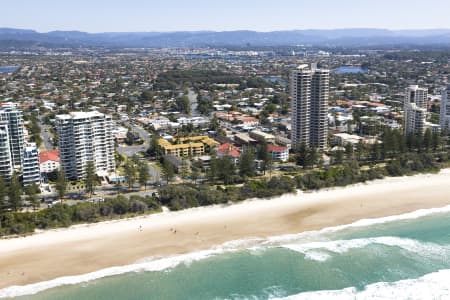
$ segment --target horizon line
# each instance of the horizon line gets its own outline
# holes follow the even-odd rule
[[[86,31],[75,29],[58,29],[46,31],[40,31],[36,29],[16,27],[2,26],[1,25],[0,29],[19,30],[33,31],[37,33],[43,34],[55,32],[76,32],[92,34],[117,33],[176,33],[185,32],[189,33],[208,32],[220,33],[229,32],[237,32],[242,31],[264,33],[282,32],[291,31],[324,31],[347,30],[373,30],[396,31],[429,31],[450,30],[450,28],[437,27],[427,28],[411,28],[407,29],[403,28],[398,29],[392,28],[370,27],[348,27],[326,28],[315,28],[293,29],[264,30],[246,29],[218,30],[207,29],[191,30],[164,30],[142,31],[138,30],[134,31]]]

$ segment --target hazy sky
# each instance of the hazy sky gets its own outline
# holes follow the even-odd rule
[[[245,29],[265,31],[296,29],[353,28],[357,27],[372,28],[388,28],[393,29],[450,28],[450,0],[276,0],[119,0],[0,0],[0,27],[8,27],[34,29],[43,32],[54,30],[78,30],[92,32],[121,31],[139,31],[228,30]]]

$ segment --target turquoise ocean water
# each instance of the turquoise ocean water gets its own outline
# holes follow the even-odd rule
[[[144,261],[132,266],[110,269],[83,276],[63,278],[35,285],[0,290],[0,296],[36,293],[22,296],[17,299],[43,300],[62,299],[70,300],[87,299],[105,300],[120,299],[282,299],[450,299],[450,206],[442,209],[424,210],[409,214],[381,219],[363,220],[350,225],[324,229],[320,231],[261,239],[231,242],[215,249],[172,258]]]

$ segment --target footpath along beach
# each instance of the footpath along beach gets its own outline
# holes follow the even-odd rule
[[[84,274],[111,267],[128,265],[150,258],[159,258],[205,250],[229,241],[258,237],[265,237],[302,232],[351,223],[362,219],[377,218],[407,213],[422,209],[442,207],[450,204],[450,170],[444,170],[437,174],[423,174],[410,177],[388,178],[367,183],[309,193],[289,194],[269,200],[250,200],[238,204],[197,208],[178,212],[168,212],[148,216],[84,225],[79,225],[64,229],[51,230],[34,234],[26,237],[0,240],[0,289],[15,285],[23,285],[46,281],[64,276]]]

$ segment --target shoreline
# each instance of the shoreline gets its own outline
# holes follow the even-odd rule
[[[0,240],[0,289],[15,285],[24,285],[51,280],[57,278],[85,274],[112,267],[135,264],[151,257],[156,258],[175,256],[210,249],[228,242],[242,239],[261,238],[290,234],[294,234],[353,223],[362,219],[386,217],[408,213],[413,211],[450,205],[450,169],[445,169],[437,174],[422,174],[404,177],[392,177],[365,183],[310,192],[285,195],[268,200],[253,199],[230,205],[219,205],[189,209],[175,212],[166,212],[132,218],[113,220],[99,223],[85,224],[39,232],[29,236]]]

